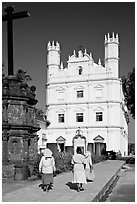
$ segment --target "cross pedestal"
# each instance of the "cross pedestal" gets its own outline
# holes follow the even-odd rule
[[[3,79],[2,88],[2,101],[3,105],[2,116],[2,127],[3,133],[2,137],[3,141],[3,154],[2,152],[3,160],[3,175],[5,175],[7,167],[11,164],[15,166],[14,179],[27,179],[28,175],[28,164],[30,160],[30,149],[33,154],[37,153],[38,149],[36,149],[37,145],[33,145],[37,142],[38,137],[35,133],[40,129],[36,119],[36,110],[35,106],[38,102],[35,98],[35,94],[36,88],[33,86],[29,87],[25,80],[21,77],[23,73],[19,72],[18,71],[18,75],[14,75],[13,66],[13,20],[30,16],[26,11],[14,13],[14,6],[10,6],[5,9],[6,15],[3,15],[2,20],[7,22],[7,27],[8,61],[8,76]],[[12,171],[10,168],[8,172]],[[5,166],[7,162],[7,166]]]

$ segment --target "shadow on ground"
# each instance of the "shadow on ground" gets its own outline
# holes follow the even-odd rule
[[[75,183],[70,182],[66,183],[66,184],[70,189],[78,191],[77,190],[77,184]]]

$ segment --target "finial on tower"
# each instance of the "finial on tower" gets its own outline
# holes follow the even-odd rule
[[[114,41],[115,37],[114,32],[113,31],[112,38]]]
[[[116,36],[116,42],[119,43],[119,38],[117,33]]]
[[[51,45],[50,40],[47,45],[47,49],[48,51],[51,47]]]
[[[60,46],[57,40],[56,45],[56,49],[59,50],[60,50]]]
[[[84,54],[87,54],[87,51],[86,48]]]
[[[92,60],[92,53],[90,53],[90,57]]]
[[[110,36],[108,32],[108,42],[110,40]]]
[[[98,65],[101,65],[101,61],[99,57]]]
[[[54,41],[52,41],[52,48],[54,49],[55,48]]]
[[[62,61],[60,66],[61,70],[63,70],[63,63]]]
[[[105,34],[105,44],[107,42],[107,38]]]

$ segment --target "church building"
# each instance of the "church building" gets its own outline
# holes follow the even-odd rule
[[[125,105],[121,79],[119,77],[119,35],[114,33],[111,35],[109,34],[105,35],[104,49],[105,53],[103,66],[100,59],[95,63],[91,53],[87,53],[86,48],[85,51],[79,50],[68,57],[67,67],[63,67],[63,64],[60,60],[60,44],[57,42],[49,42],[47,46],[47,73],[46,96],[46,110],[47,118],[50,122],[50,124],[47,128],[46,132],[47,146],[55,152],[60,151],[64,151],[74,153],[77,146],[81,146],[84,152],[88,149],[92,154],[101,155],[104,150],[109,151],[121,152],[122,155],[128,155],[128,114],[126,105]]]

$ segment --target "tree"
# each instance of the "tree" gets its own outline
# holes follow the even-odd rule
[[[125,102],[130,113],[133,119],[135,119],[135,68],[134,68],[129,72],[127,77],[122,77],[122,85],[125,98]]]
[[[4,62],[2,62],[2,73],[4,69]],[[2,75],[2,81],[5,77],[5,74],[3,72]]]
[[[128,154],[133,153],[131,154],[135,154],[135,143],[129,143],[128,146]]]

